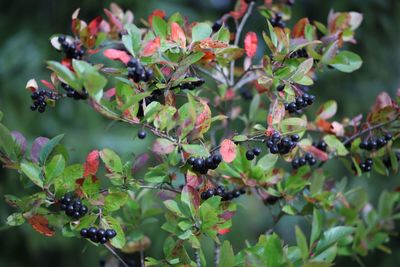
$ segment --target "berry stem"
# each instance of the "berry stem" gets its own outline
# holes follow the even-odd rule
[[[400,119],[400,113],[399,113],[392,119],[386,122],[385,122],[371,126],[370,126],[356,134],[346,139],[343,143],[343,145],[349,144],[357,138],[363,136],[363,135],[376,129],[378,129],[390,124]]]

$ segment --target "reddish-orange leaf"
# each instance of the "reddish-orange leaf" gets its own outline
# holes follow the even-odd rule
[[[44,217],[40,215],[32,215],[34,216],[30,217],[28,221],[31,225],[35,231],[36,231],[46,236],[50,237],[54,235],[55,233],[55,231],[49,227],[47,218]]]
[[[113,28],[118,31],[122,31],[123,29],[123,25],[121,21],[110,11],[108,9],[104,9],[104,11],[109,20],[110,26],[112,28]]]
[[[127,52],[121,50],[113,49],[106,49],[103,53],[104,56],[110,59],[115,60],[119,60],[126,64],[128,63],[131,57]]]
[[[239,4],[236,6],[235,10],[230,12],[230,15],[235,19],[239,19],[243,17],[247,10],[248,6],[248,5],[245,0],[240,0]]]
[[[218,229],[218,234],[223,235],[229,233],[231,230],[228,228],[224,228],[222,229]]]
[[[54,85],[51,83],[45,80],[41,80],[42,84],[44,84],[45,87],[49,88],[49,89],[54,91],[55,89]]]
[[[148,17],[148,21],[150,25],[151,27],[152,25],[152,20],[154,16],[157,16],[161,18],[164,18],[166,14],[163,10],[157,9],[155,10],[154,10],[152,14]]]
[[[61,64],[65,66],[70,69],[70,70],[74,72],[74,70],[72,64],[72,60],[69,58],[64,58],[63,60],[62,58]]]
[[[154,54],[160,47],[160,37],[156,37],[155,39],[148,41],[144,47],[142,54],[142,56],[150,56]]]
[[[194,188],[197,188],[202,182],[202,178],[200,176],[193,172],[189,170],[188,169],[186,176],[186,184]]]
[[[195,131],[197,135],[198,136],[202,136],[202,134],[208,131],[210,127],[211,123],[211,111],[208,105],[205,101],[201,100],[200,101],[203,106],[203,109],[199,115],[197,116],[195,124]]]
[[[185,48],[186,46],[186,38],[185,34],[183,30],[178,23],[174,22],[171,25],[171,39],[175,42],[179,44],[180,44],[181,47]]]
[[[316,123],[317,127],[322,131],[327,132],[329,132],[331,128],[331,123],[325,120],[321,119],[319,119]]]
[[[303,18],[299,20],[294,27],[292,33],[292,37],[295,38],[299,38],[304,37],[304,33],[306,25],[310,24],[308,18]]]
[[[244,42],[245,48],[246,53],[248,57],[253,58],[256,53],[258,44],[258,40],[257,35],[253,32],[248,32],[246,35]]]
[[[89,23],[88,27],[89,35],[91,35],[92,36],[97,34],[99,30],[100,25],[103,19],[101,16],[98,16]]]
[[[200,42],[196,47],[196,48],[207,49],[224,48],[228,46],[228,44],[217,40],[214,40],[210,38],[206,38],[206,39],[200,41]]]
[[[220,152],[220,153],[224,161],[228,163],[232,162],[236,157],[236,152],[237,154],[236,147],[236,146],[233,141],[229,140],[230,139],[226,139],[221,143]]]
[[[93,150],[95,151],[90,152],[87,157],[84,166],[84,177],[85,177],[96,174],[99,166],[99,151],[97,150]]]

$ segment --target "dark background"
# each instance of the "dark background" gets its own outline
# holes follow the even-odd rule
[[[81,7],[80,18],[87,21],[102,13],[102,9],[109,6],[110,1],[86,0],[53,1],[49,0],[14,0],[12,1],[0,1],[0,109],[5,113],[4,124],[11,129],[21,131],[30,142],[37,136],[51,137],[65,132],[64,142],[70,150],[72,162],[82,162],[89,151],[96,148],[110,147],[127,159],[132,151],[146,151],[150,143],[149,137],[146,142],[137,143],[134,139],[136,131],[124,125],[111,123],[82,103],[66,101],[43,115],[29,110],[30,102],[29,94],[24,91],[26,81],[31,78],[48,79],[49,73],[45,68],[45,59],[60,59],[60,55],[52,49],[48,41],[49,36],[54,33],[70,33],[70,16],[76,8]],[[293,12],[295,20],[305,16],[325,23],[330,8],[336,11],[358,11],[364,13],[364,21],[356,36],[359,43],[349,48],[362,56],[364,63],[360,70],[349,75],[333,71],[318,74],[319,78],[312,90],[318,97],[318,104],[330,99],[337,99],[339,104],[338,118],[367,112],[379,92],[385,90],[394,96],[396,88],[400,87],[400,50],[399,45],[400,15],[400,1],[392,0],[329,0],[323,1],[313,0],[298,0]],[[33,231],[29,225],[16,228],[7,228],[4,221],[13,210],[4,203],[3,198],[0,202],[0,266],[96,266],[99,260],[108,254],[100,248],[96,248],[79,239],[64,238],[59,234],[54,238],[46,238]],[[231,8],[233,1],[225,0],[145,0],[122,0],[117,2],[121,7],[134,11],[136,24],[141,17],[146,17],[156,8],[164,9],[168,15],[178,11],[193,20],[214,20]],[[264,232],[271,223],[268,209],[253,198],[244,198],[239,201],[239,211],[234,220],[234,229],[228,236],[237,251],[245,245],[245,239],[254,244],[258,235]],[[399,185],[398,177],[381,177],[374,175],[370,178],[362,177],[350,179],[351,186],[365,186],[370,193],[371,201],[374,205],[380,191]],[[366,266],[397,266],[400,261],[400,244],[398,236],[389,244],[393,251],[391,255],[375,252],[363,259]],[[25,195],[17,173],[0,169],[0,196],[8,193],[20,196]],[[276,229],[290,243],[293,239],[293,224],[303,222],[294,217],[283,219]],[[148,229],[148,235],[154,240],[149,254],[156,257],[161,257],[162,244],[158,225]],[[258,33],[267,28],[260,15],[251,17],[247,27]],[[340,178],[347,174],[335,163],[331,163],[326,166],[333,176]],[[356,262],[351,259],[339,259],[337,266],[357,266]]]

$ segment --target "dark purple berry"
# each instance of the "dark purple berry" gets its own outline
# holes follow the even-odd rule
[[[248,150],[246,153],[246,156],[247,160],[253,160],[255,156],[253,151],[252,150]]]
[[[137,135],[139,139],[144,139],[145,138],[147,134],[144,130],[140,130]]]

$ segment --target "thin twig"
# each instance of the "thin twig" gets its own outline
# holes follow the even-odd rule
[[[207,70],[201,67],[197,66],[195,67],[201,72],[205,74],[211,78],[218,81],[219,82],[223,84],[226,82],[222,79],[213,74]]]
[[[248,19],[252,12],[255,3],[253,0],[249,5],[247,10],[240,23],[238,27],[237,28],[234,44],[234,46],[237,46],[238,45],[240,40],[241,34],[246,23]],[[233,85],[234,83],[234,76],[235,60],[233,60],[230,65],[230,84]]]
[[[117,252],[112,249],[108,244],[103,245],[109,250],[112,255],[126,267],[129,267],[129,265],[119,256]]]
[[[180,193],[182,192],[172,187],[165,187],[161,185],[159,186],[144,185],[140,185],[140,188],[150,189],[157,190],[163,190],[170,191],[176,193]]]

